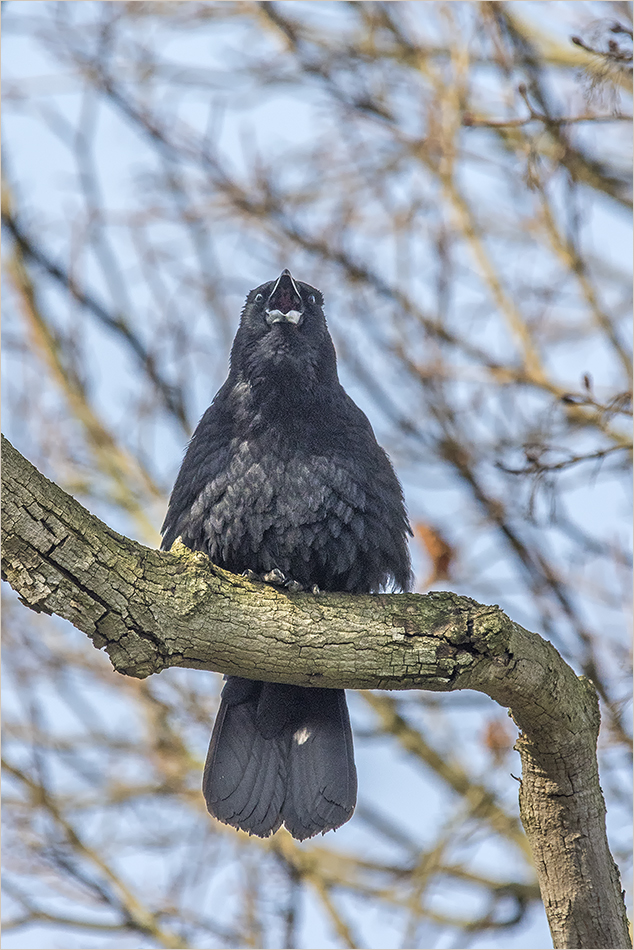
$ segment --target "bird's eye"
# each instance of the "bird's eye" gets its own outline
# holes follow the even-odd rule
[[[263,300],[263,296],[261,293],[257,293],[254,299],[255,302],[259,302]]]
[[[316,299],[314,295],[310,295],[308,299],[310,304],[314,304],[316,303]]]

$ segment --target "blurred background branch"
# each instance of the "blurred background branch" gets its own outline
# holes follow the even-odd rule
[[[603,705],[599,751],[612,848],[628,881],[630,862],[631,654],[625,618],[631,587],[631,3],[478,3],[79,2],[3,3],[4,430],[19,450],[115,529],[156,544],[167,495],[194,424],[225,377],[230,344],[246,291],[286,268],[323,290],[344,384],[367,413],[400,472],[415,533],[413,556],[421,591],[432,585],[498,604],[520,623],[549,637],[572,667],[594,679]],[[298,846],[282,832],[265,843],[215,825],[205,813],[197,786],[220,683],[211,674],[172,669],[141,683],[121,677],[66,624],[28,613],[8,593],[4,619],[6,947],[125,946],[404,946],[538,947],[551,945],[517,811],[515,729],[484,696],[427,694],[351,696],[362,795],[354,822],[322,841]]]

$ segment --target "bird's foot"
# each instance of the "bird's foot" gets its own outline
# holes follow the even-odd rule
[[[242,575],[253,581],[258,581],[270,584],[274,586],[286,589],[291,592],[309,591],[317,595],[320,591],[318,585],[305,586],[293,579],[286,576],[282,571],[277,568],[273,568],[272,570],[263,574],[259,574],[249,569],[245,570]]]

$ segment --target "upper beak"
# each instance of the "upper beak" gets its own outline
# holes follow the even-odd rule
[[[286,322],[296,325],[300,322],[303,315],[303,306],[299,289],[289,270],[285,269],[276,282],[267,302],[266,309],[266,319],[269,324]]]

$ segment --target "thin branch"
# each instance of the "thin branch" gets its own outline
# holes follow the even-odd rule
[[[183,948],[187,946],[177,936],[161,926],[157,921],[157,917],[144,906],[123,881],[103,859],[97,851],[86,844],[71,823],[62,813],[56,800],[41,783],[36,782],[22,770],[3,759],[2,769],[19,781],[31,794],[35,803],[46,810],[60,828],[75,851],[92,863],[110,883],[116,892],[120,906],[129,922],[129,926],[158,940],[162,946],[169,948]]]
[[[528,116],[523,118],[497,120],[478,116],[470,112],[464,112],[462,118],[462,124],[466,127],[497,128],[520,128],[537,121],[553,125],[567,125],[583,123],[604,123],[624,121],[632,122],[634,116],[627,114],[618,113],[603,115],[590,113],[574,116],[550,118],[534,112]]]
[[[429,745],[419,731],[411,727],[398,712],[397,700],[390,696],[377,694],[367,691],[362,691],[361,695],[378,717],[382,731],[395,737],[406,751],[418,758],[430,767],[459,795],[465,799],[473,813],[488,823],[495,832],[509,839],[530,862],[532,856],[529,844],[517,818],[507,813],[496,800],[495,794],[479,783],[474,783],[459,763],[441,755]]]
[[[192,430],[185,408],[182,395],[178,390],[165,380],[158,369],[154,358],[121,314],[114,315],[98,302],[96,298],[82,289],[61,264],[55,262],[46,252],[28,233],[11,208],[8,196],[7,186],[3,184],[2,223],[11,235],[23,256],[38,265],[79,303],[83,307],[94,315],[103,326],[117,334],[125,341],[161,397],[164,407],[188,436]]]
[[[497,467],[508,474],[519,475],[529,475],[546,472],[562,471],[585,462],[601,460],[616,451],[631,451],[631,447],[615,445],[590,453],[573,455],[567,459],[554,463],[543,462],[540,458],[531,459],[528,465],[522,468],[509,468],[498,461]]]

